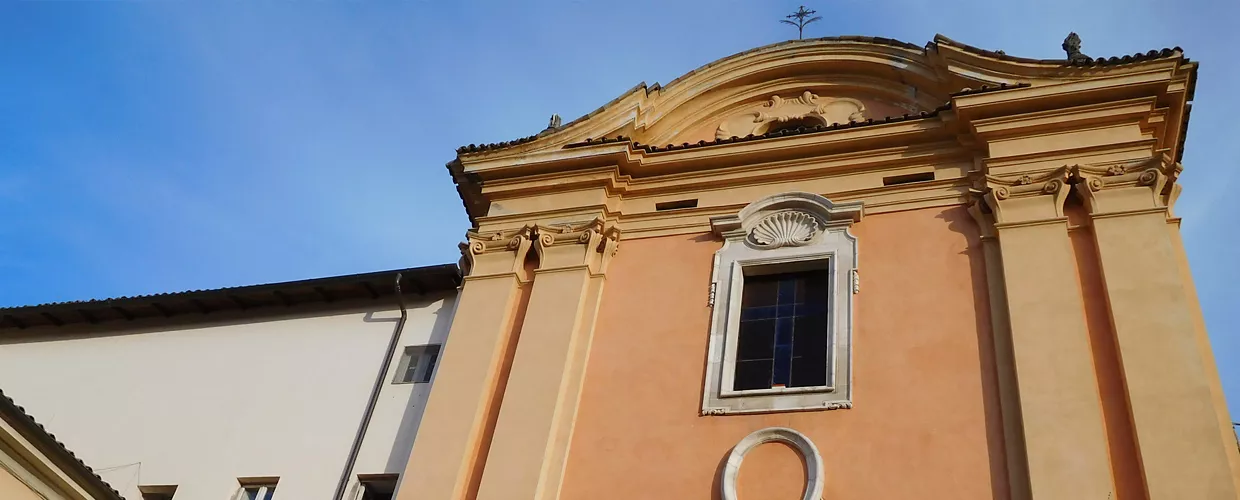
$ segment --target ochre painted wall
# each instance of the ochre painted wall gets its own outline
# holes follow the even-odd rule
[[[9,500],[43,500],[41,495],[37,494],[5,468],[0,467],[0,499]]]
[[[854,305],[854,409],[844,410],[702,417],[700,411],[710,312],[707,302],[712,256],[722,243],[711,234],[625,240],[608,273],[561,497],[565,499],[718,499],[718,473],[731,447],[747,434],[768,426],[788,426],[810,436],[824,456],[825,497],[835,500],[917,498],[972,499],[1007,498],[1007,484],[985,278],[978,229],[963,207],[928,209],[869,216],[852,228],[859,241],[861,288]],[[740,473],[740,491],[747,498],[796,498],[805,473],[786,466],[800,463],[784,445],[766,444],[747,457]]]

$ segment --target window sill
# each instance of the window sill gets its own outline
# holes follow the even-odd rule
[[[716,407],[704,408],[701,412],[701,416],[718,416],[744,414],[757,414],[836,410],[851,409],[853,406],[852,402],[847,400],[841,400],[837,401],[827,401],[820,404],[799,406],[784,406],[768,407],[764,406],[746,407]]]
[[[726,398],[756,396],[790,394],[819,393],[828,393],[835,392],[835,386],[826,386],[794,387],[788,387],[765,389],[741,390],[742,391],[725,390],[720,393],[720,398]]]

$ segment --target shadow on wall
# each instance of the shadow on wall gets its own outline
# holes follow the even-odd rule
[[[967,248],[959,254],[968,255],[971,276],[972,292],[976,309],[976,330],[978,337],[978,349],[984,409],[992,491],[995,498],[1006,498],[1010,493],[1006,451],[996,358],[996,354],[991,321],[991,304],[981,239],[981,233],[976,221],[963,206],[945,209],[935,217],[945,221],[949,230],[963,235],[967,241]]]
[[[418,428],[420,424],[434,379],[432,375],[432,383],[420,383],[414,384],[408,400],[405,405],[403,414],[385,466],[387,473],[403,473],[409,459]],[[431,332],[429,343],[434,344],[445,345],[455,311],[456,303],[454,299],[450,308],[446,305],[435,312],[435,319]],[[440,349],[439,359],[443,359],[445,348]]]

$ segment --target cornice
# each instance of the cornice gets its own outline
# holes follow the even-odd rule
[[[1129,120],[1139,120],[1147,117],[1155,111],[1157,99],[1152,96],[1119,101],[1105,102],[1078,106],[972,120],[970,122],[978,135],[983,138],[1020,132],[1025,133],[1062,133],[1064,126],[1087,127],[1095,124]]]
[[[531,176],[549,172],[567,172],[610,165],[617,166],[623,174],[636,176],[674,174],[710,168],[770,162],[773,155],[804,157],[877,150],[946,139],[948,135],[941,120],[932,117],[928,119],[876,124],[870,127],[832,129],[820,134],[806,135],[780,133],[766,141],[723,140],[711,147],[684,147],[669,151],[647,151],[643,148],[635,148],[632,144],[613,142],[598,145],[528,155],[514,162],[492,160],[462,163],[462,173],[480,176],[488,182],[506,178]]]

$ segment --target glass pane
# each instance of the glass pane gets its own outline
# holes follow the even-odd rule
[[[773,386],[800,387],[825,385],[828,356],[827,299],[829,272],[825,270],[745,277],[741,311],[741,323],[737,338],[736,369],[734,388],[738,390],[769,388]]]
[[[736,360],[772,359],[773,355],[775,324],[775,320],[762,320],[758,321],[745,321],[741,322],[738,338]]]
[[[420,382],[429,383],[433,375],[439,352],[441,346],[435,345],[430,345],[425,348],[423,356],[426,360],[423,364],[425,365]]]
[[[244,490],[245,500],[258,500],[259,498],[260,487],[245,487]]]
[[[756,276],[754,277],[745,277],[742,289],[742,308],[769,306],[774,306],[776,302],[778,280],[773,276]]]
[[[772,384],[776,386],[788,386],[790,377],[790,365],[792,354],[792,338],[794,321],[793,317],[782,317],[776,320],[773,375]]]
[[[829,273],[824,270],[804,273],[798,296],[800,302],[794,328],[790,381],[789,387],[808,387],[825,385],[827,381],[829,334],[827,322],[828,287]]]
[[[266,492],[265,497],[264,495],[263,500],[272,500],[276,487],[274,485],[265,488]]]
[[[733,385],[735,390],[767,389],[771,387],[771,373],[772,361],[768,359],[765,360],[738,361],[736,364],[736,372]]]
[[[402,378],[402,382],[412,382],[416,379],[416,375],[418,366],[418,361],[419,355],[415,353],[408,358],[407,367]]]

